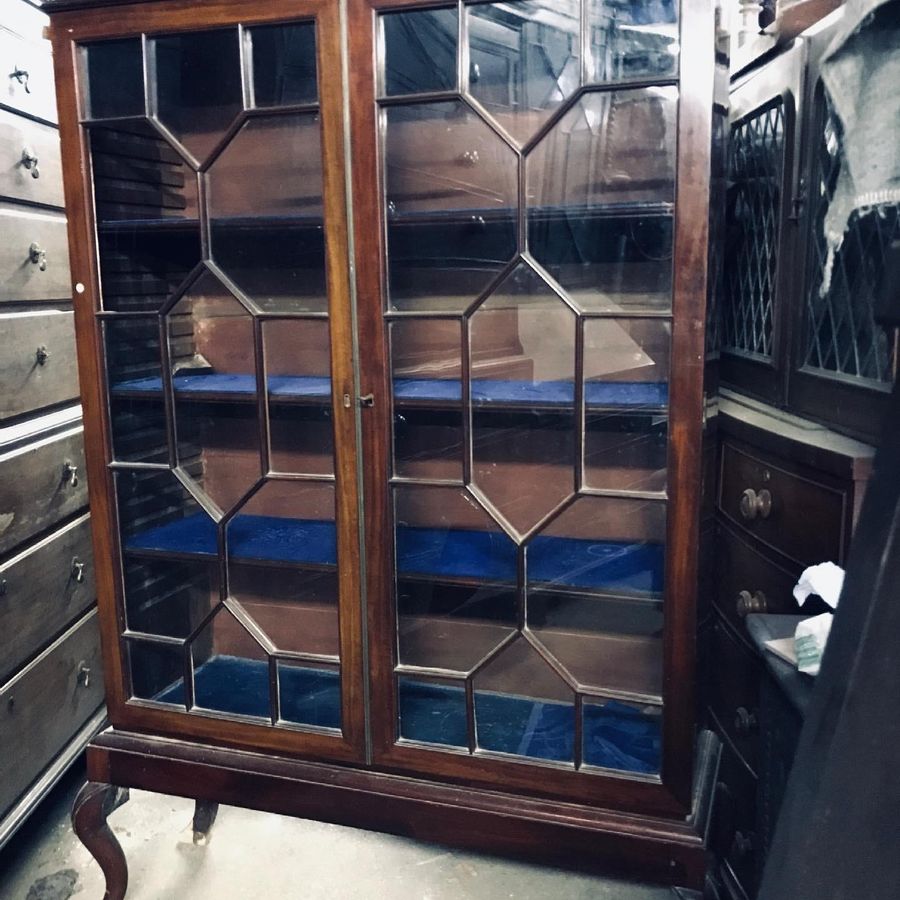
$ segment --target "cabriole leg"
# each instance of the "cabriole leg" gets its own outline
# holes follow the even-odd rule
[[[206,845],[209,841],[209,835],[216,818],[219,804],[211,801],[197,800],[193,820],[193,843],[199,845]]]
[[[77,795],[72,809],[72,822],[75,833],[100,866],[106,881],[104,900],[123,900],[126,892],[128,877],[126,858],[118,841],[107,823],[107,817],[129,799],[129,793],[127,789],[101,783],[87,782]]]

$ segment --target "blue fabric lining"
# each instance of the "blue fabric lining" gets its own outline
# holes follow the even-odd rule
[[[589,540],[539,535],[531,541],[527,553],[529,582],[533,584],[561,585],[566,587],[616,589],[645,593],[661,592],[663,584],[663,548],[661,544]],[[397,534],[397,566],[400,575],[473,578],[486,582],[514,583],[517,577],[516,546],[502,533],[459,529],[447,530],[400,525]],[[239,514],[227,525],[228,550],[233,559],[289,562],[314,565],[336,565],[337,559],[334,522]],[[217,552],[216,528],[209,516],[200,512],[130,536],[125,543],[126,549],[214,556]]]
[[[574,710],[571,704],[480,691],[475,693],[479,746],[483,749],[535,758],[572,762],[574,745]],[[658,774],[660,762],[660,717],[610,699],[602,705],[593,702],[584,704],[584,760],[586,764],[633,772]],[[195,705],[201,708],[239,715],[269,718],[269,687],[267,662],[220,655],[199,666],[194,673]],[[399,691],[401,736],[411,740],[454,746],[467,746],[465,697],[464,688],[400,679]],[[340,684],[338,672],[280,664],[279,669],[281,718],[288,722],[340,729]],[[184,705],[184,684],[177,682],[155,697],[159,702]]]
[[[525,406],[536,404],[552,407],[571,407],[574,402],[574,383],[566,381],[551,381],[535,382],[520,380],[474,379],[472,383],[472,399],[475,404],[509,404]],[[605,382],[585,381],[585,401],[588,408],[664,408],[668,402],[668,384],[652,382]],[[221,393],[248,397],[256,394],[256,377],[250,374],[177,374],[172,381],[178,394]],[[394,383],[394,395],[398,401],[441,402],[460,402],[462,392],[460,379],[397,379]],[[268,391],[274,397],[291,397],[327,400],[332,395],[330,378],[317,376],[269,376]],[[118,383],[113,386],[112,392],[161,393],[162,378],[146,377]]]

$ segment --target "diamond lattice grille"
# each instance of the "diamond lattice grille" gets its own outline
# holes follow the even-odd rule
[[[843,243],[834,259],[830,283],[827,290],[823,291],[827,259],[824,223],[829,203],[834,194],[842,162],[842,153],[838,121],[830,109],[825,109],[823,133],[818,148],[813,176],[813,242],[810,277],[806,295],[807,339],[805,364],[809,367],[840,375],[882,383],[890,381],[892,368],[892,344],[887,333],[874,321],[873,308],[888,245],[900,236],[900,210],[895,206],[861,215],[853,213]]]
[[[727,294],[723,318],[723,343],[727,349],[768,357],[772,355],[775,286],[777,267],[777,247],[779,235],[779,213],[784,157],[784,109],[780,102],[736,124],[732,130],[729,150],[728,173],[730,188],[727,229],[731,263],[725,277]]]

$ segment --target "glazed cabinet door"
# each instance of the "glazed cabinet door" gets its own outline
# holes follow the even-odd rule
[[[108,487],[98,509],[97,558],[106,573],[101,590],[113,723],[177,735],[356,759],[363,748],[355,437],[342,126],[339,22],[334,3],[297,1],[274,5],[157,3],[112,16],[102,10],[57,17],[55,31],[60,84],[77,83],[77,97],[64,97],[63,135],[67,148],[80,148],[88,189],[83,192],[77,154],[70,154],[65,180],[78,228],[73,237],[82,357],[92,454],[91,482]]]
[[[696,534],[699,445],[703,366],[676,367],[675,359],[702,358],[713,60],[712,18],[706,4],[607,0],[421,3],[356,0],[351,5],[356,235],[364,390],[373,390],[374,408],[363,413],[366,454],[371,682],[374,755],[384,764],[558,795],[663,805],[660,779],[671,789],[690,766],[692,723],[688,629],[695,600],[689,535]],[[702,183],[679,178],[690,164],[705,174]]]
[[[721,304],[721,380],[743,392],[779,405],[784,403],[786,389],[791,320],[790,303],[802,271],[798,261],[798,216],[800,197],[800,124],[805,109],[803,90],[807,48],[803,40],[797,40],[789,49],[733,87],[730,97],[730,137],[728,142],[725,235],[725,259],[731,261],[723,273]]]

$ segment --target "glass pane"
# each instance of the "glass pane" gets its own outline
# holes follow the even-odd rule
[[[269,667],[267,654],[236,617],[227,609],[222,606],[190,644],[194,686],[194,707],[226,713],[269,719],[270,713]]]
[[[394,321],[390,326],[394,419],[394,472],[397,476],[462,480],[463,460],[463,425],[461,397],[461,325],[459,320],[428,319],[411,321]]]
[[[337,729],[341,728],[341,700],[339,671],[333,667],[300,665],[294,662],[279,660],[277,665],[278,671],[281,721],[324,728]]]
[[[467,719],[465,687],[461,681],[401,677],[398,681],[399,707],[399,733],[402,738],[426,743],[462,747],[467,747]]]
[[[132,697],[171,704],[185,709],[185,700],[183,688],[184,670],[184,648],[180,646],[142,641],[128,640],[126,644],[131,678],[131,687]]]
[[[586,0],[591,58],[590,69],[592,82],[615,81],[632,78],[659,78],[677,75],[679,47],[678,22],[678,0]]]
[[[574,420],[575,314],[528,266],[521,264],[476,311],[470,320],[473,367],[471,382],[473,460],[471,478],[513,530],[521,536],[569,496],[574,488]]]
[[[118,504],[118,521],[122,536],[123,552],[131,558],[199,559],[216,557],[217,551],[217,524],[200,506],[193,495],[168,471],[127,470],[115,473]]]
[[[480,749],[528,757],[571,763],[574,758],[575,713],[573,691],[524,638],[520,637],[503,649],[474,679],[477,745]]]
[[[421,92],[455,90],[457,81],[458,14],[455,8],[390,13],[381,15],[380,20],[383,30],[384,52],[383,92],[387,95],[408,94]]]
[[[821,374],[832,373],[883,385],[890,384],[895,364],[896,343],[891,334],[875,321],[876,298],[883,279],[887,252],[892,243],[900,240],[900,205],[882,205],[877,210],[851,214],[842,246],[836,251],[827,285],[828,249],[824,228],[826,214],[835,192],[844,161],[838,119],[828,107],[820,85],[818,98],[823,124],[814,164],[812,209],[813,249],[812,270],[806,297],[806,366],[820,370]]]
[[[403,665],[467,673],[513,632],[517,618],[516,546],[466,492],[456,488],[408,486],[395,490],[396,556],[399,661]]]
[[[287,565],[319,572],[333,572],[337,563],[334,486],[328,483],[268,480],[260,490],[247,499],[226,526],[228,554],[231,562]]]
[[[584,325],[585,485],[592,488],[644,491],[664,491],[666,486],[668,386],[670,362],[671,323],[660,319],[603,319],[588,319]]]
[[[110,319],[103,323],[107,380],[110,393],[110,424],[113,458],[118,461],[168,464],[169,452],[165,413],[161,400],[162,368],[160,345],[160,324],[157,316]]]
[[[388,283],[390,302],[394,309],[464,311],[515,254],[517,225],[517,160],[512,150],[460,100],[389,108],[385,112],[386,128],[384,148],[388,239]]]
[[[155,77],[152,108],[159,120],[198,162],[203,162],[220,140],[243,106],[241,67],[237,28],[165,36],[149,39],[150,68]]]
[[[103,309],[127,312],[157,312],[201,258],[197,179],[196,174],[150,124],[143,120],[135,120],[115,127],[92,127],[89,131],[98,237]]]
[[[128,116],[142,116],[145,112],[143,55],[140,37],[109,41],[87,45],[84,50],[86,59],[88,88],[86,102],[88,119],[95,119]]]
[[[339,655],[338,599],[338,578],[333,566],[330,571],[323,567],[318,570],[306,566],[274,565],[284,560],[254,560],[240,562],[232,560],[229,567],[229,592],[237,600],[279,651],[307,654],[337,659]]]
[[[468,25],[470,68],[469,76],[470,92],[486,109],[496,121],[522,144],[532,137],[549,118],[555,108],[579,88],[581,77],[581,0],[516,0],[509,2],[473,6],[468,8]]]
[[[785,153],[784,133],[785,121],[783,103],[779,97],[778,102],[754,113],[732,126],[729,144],[727,216],[728,252],[733,261],[726,269],[726,300],[723,311],[724,346],[729,349],[766,357],[772,356],[774,322],[774,301],[783,172]]]
[[[244,124],[223,150],[207,173],[207,184],[212,256],[218,265],[259,308],[268,312],[327,312],[320,119],[317,112],[285,116],[255,117]]]
[[[662,708],[654,705],[628,703],[615,699],[590,698],[585,700],[583,711],[583,764],[617,770],[650,774],[659,774],[661,764]]]
[[[250,29],[252,60],[254,102],[257,107],[312,103],[317,101],[315,24],[310,22],[285,25],[263,26]]]
[[[321,475],[334,474],[333,425],[331,412],[330,335],[327,320],[266,320],[262,325],[262,331],[270,422],[270,467],[273,472]]]
[[[165,316],[175,401],[175,423],[179,466],[196,484],[198,489],[224,512],[233,506],[262,475],[257,410],[254,402],[257,390],[254,345],[254,328],[251,315],[209,272],[205,272]]]
[[[526,566],[529,589],[547,590],[562,587],[587,592],[613,593],[655,598],[660,597],[664,579],[664,550],[666,515],[666,503],[655,500],[637,500],[600,497],[582,497],[555,518],[530,540],[526,549]]]
[[[527,158],[528,242],[534,256],[585,310],[669,309],[671,302],[672,205],[674,197],[677,92],[675,88],[651,88],[586,94],[558,120]]]
[[[204,560],[183,561],[147,556],[129,555],[124,560],[125,608],[128,630],[185,639],[197,629],[220,600],[218,565]]]

